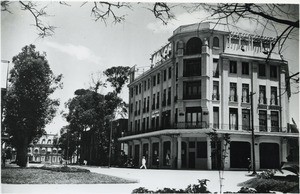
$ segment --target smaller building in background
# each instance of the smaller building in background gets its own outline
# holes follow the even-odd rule
[[[44,163],[59,164],[62,158],[61,155],[62,153],[61,148],[59,148],[57,143],[55,142],[58,141],[58,135],[56,134],[46,134],[41,137],[37,142],[34,142],[29,146],[28,151],[28,159],[29,163]]]

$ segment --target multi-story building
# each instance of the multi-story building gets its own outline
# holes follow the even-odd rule
[[[59,164],[61,160],[61,150],[54,141],[58,140],[58,135],[50,134],[46,134],[41,137],[37,142],[33,142],[28,149],[28,161],[31,162],[37,162],[46,163]]]
[[[134,68],[132,71],[129,86],[129,108],[128,133],[118,140],[128,144],[129,156],[137,160],[136,165],[140,164],[142,156],[146,156],[149,167],[157,166],[163,168],[217,169],[221,161],[220,151],[224,148],[225,140],[213,144],[207,133],[215,130],[221,139],[225,134],[229,134],[231,142],[224,163],[225,169],[241,169],[247,167],[247,159],[253,157],[251,132],[254,128],[254,143],[255,163],[257,169],[274,168],[279,167],[281,162],[285,162],[288,155],[297,155],[292,149],[298,149],[298,134],[291,132],[288,127],[289,119],[289,100],[290,94],[287,82],[288,74],[288,63],[280,58],[276,51],[276,47],[270,55],[275,38],[236,33],[228,31],[225,25],[211,23],[207,22],[181,26],[174,31],[167,44],[153,54],[151,59],[152,65],[150,69],[138,77],[134,77]],[[253,106],[253,121],[251,114]]]

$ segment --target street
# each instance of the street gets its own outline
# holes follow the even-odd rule
[[[135,188],[144,187],[151,190],[163,189],[165,187],[181,189],[179,188],[185,189],[190,184],[197,184],[199,179],[206,179],[211,180],[207,183],[207,187],[210,192],[220,192],[219,175],[219,171],[179,170],[151,169],[140,169],[118,168],[112,168],[81,166],[84,168],[88,169],[92,172],[104,174],[129,179],[133,179],[138,181],[138,183],[130,184],[81,184],[65,185],[67,184],[59,185],[20,185],[2,184],[2,193],[131,193]],[[222,191],[225,192],[227,191],[236,192],[241,188],[236,185],[253,177],[247,176],[247,171],[224,171],[224,178]]]

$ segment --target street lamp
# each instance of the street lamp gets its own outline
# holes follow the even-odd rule
[[[254,138],[255,140],[254,129],[254,116],[253,101],[253,96],[255,93],[256,92],[252,93],[254,92],[250,92],[251,100],[251,119],[252,131],[251,129],[252,137],[252,165],[253,171],[252,175],[258,174],[256,172],[255,154],[255,145],[254,145],[255,143]]]

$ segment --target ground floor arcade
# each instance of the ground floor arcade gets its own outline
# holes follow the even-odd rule
[[[126,151],[136,167],[141,165],[142,156],[145,156],[148,168],[161,168],[184,169],[200,169],[204,170],[215,169],[219,169],[221,165],[224,165],[224,169],[231,170],[247,169],[248,163],[248,158],[252,158],[252,145],[251,133],[247,132],[222,131],[218,131],[219,141],[214,141],[208,136],[209,130],[165,130],[124,137],[119,140],[126,144]],[[256,167],[257,169],[272,169],[280,167],[282,162],[286,162],[291,148],[289,144],[289,139],[298,139],[298,134],[287,134],[284,136],[281,134],[256,134],[254,143]],[[223,137],[226,133],[229,134],[230,142],[227,146]],[[224,160],[221,159],[226,155]]]

